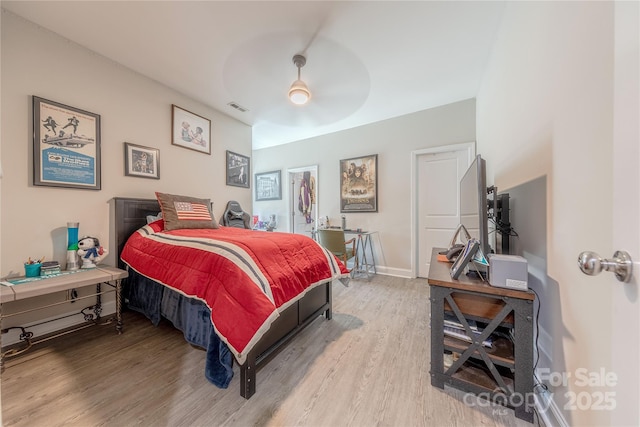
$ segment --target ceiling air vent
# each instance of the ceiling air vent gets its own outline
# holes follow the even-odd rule
[[[233,108],[240,111],[240,112],[244,112],[248,111],[248,109],[244,107],[243,107],[238,104],[234,102],[229,102],[231,103],[226,104]]]

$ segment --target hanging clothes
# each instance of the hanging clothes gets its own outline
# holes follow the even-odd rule
[[[305,216],[306,223],[309,224],[313,222],[313,219],[311,214],[312,206],[315,196],[312,192],[311,184],[313,180],[313,187],[315,187],[315,180],[311,176],[310,172],[306,171],[307,172],[303,172],[303,177],[300,183],[299,198],[299,205],[298,207],[301,214]]]

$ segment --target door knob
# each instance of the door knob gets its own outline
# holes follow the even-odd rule
[[[594,252],[586,251],[579,254],[578,264],[582,272],[588,275],[598,275],[602,270],[613,272],[618,280],[622,282],[627,282],[631,279],[633,266],[632,260],[628,252],[624,251],[616,251],[613,256],[613,259],[604,259]]]

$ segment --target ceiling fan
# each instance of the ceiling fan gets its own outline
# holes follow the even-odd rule
[[[224,66],[224,83],[233,101],[250,110],[253,129],[268,127],[272,128],[283,127],[316,127],[335,123],[350,116],[363,106],[369,95],[370,85],[369,73],[361,59],[345,45],[331,38],[330,15],[335,12],[335,5],[309,18],[304,27],[314,29],[307,31],[302,28],[265,34],[247,40],[233,49]],[[291,75],[291,62],[298,70],[297,78]],[[313,26],[308,25],[314,20]]]
[[[305,105],[309,101],[311,97],[311,93],[308,88],[305,82],[301,78],[300,74],[300,70],[306,63],[306,57],[301,54],[295,54],[292,59],[294,64],[298,70],[298,78],[292,84],[289,90],[288,95],[290,100],[296,105]]]

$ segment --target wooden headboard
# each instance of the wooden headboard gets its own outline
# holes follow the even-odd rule
[[[147,215],[157,215],[160,211],[159,202],[155,199],[147,199],[121,198],[117,197],[113,199],[115,207],[115,221],[114,225],[117,253],[116,261],[119,268],[123,268],[123,264],[120,259],[120,255],[125,244],[130,235],[147,223],[146,219]]]

